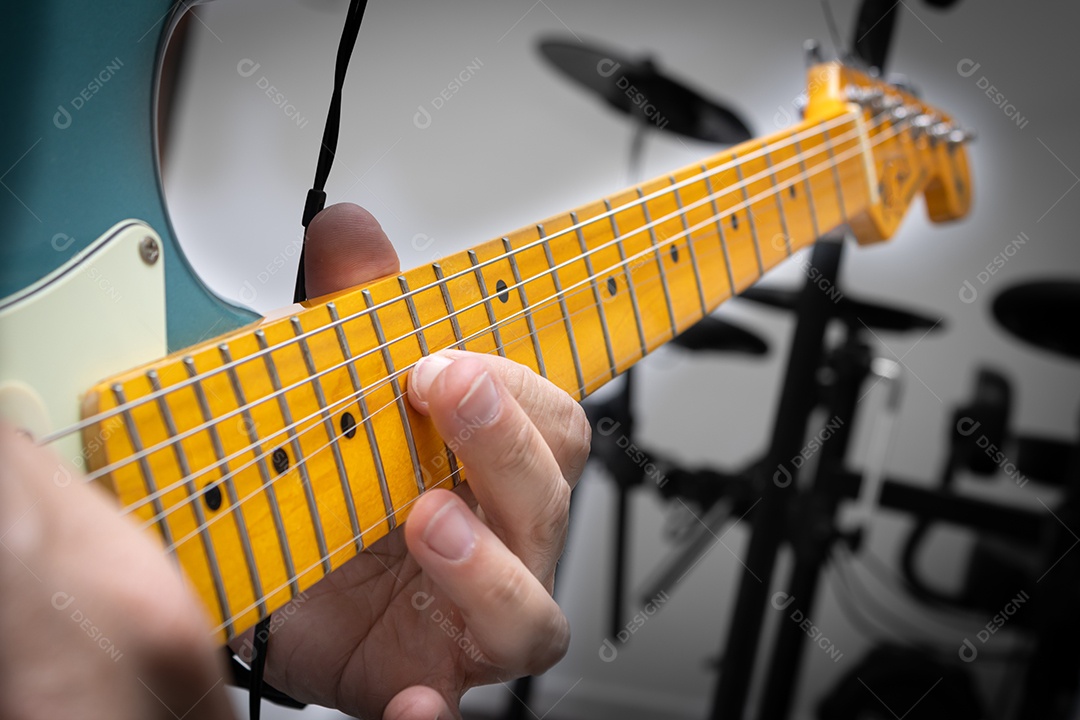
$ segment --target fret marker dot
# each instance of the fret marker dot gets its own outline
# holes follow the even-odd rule
[[[289,458],[287,453],[284,449],[278,448],[273,451],[272,458],[272,464],[275,471],[279,474],[285,473],[289,467]]]
[[[508,287],[505,281],[499,279],[496,284],[497,298],[503,303],[508,302],[509,296]]]
[[[354,418],[350,412],[344,412],[341,417],[340,424],[341,430],[345,437],[350,439],[354,437],[356,433],[356,423]]]
[[[670,254],[673,262],[678,264],[679,258],[679,251],[677,245],[673,244],[670,247]]]
[[[789,191],[790,197],[794,199],[795,198],[797,193],[795,185],[794,184],[789,186]]]
[[[203,495],[206,505],[211,511],[215,511],[219,510],[222,504],[222,494],[219,486],[215,484],[207,486]]]
[[[737,230],[739,225],[738,220],[737,214],[732,214],[731,219],[731,225],[733,230]]]
[[[609,277],[607,281],[607,288],[609,295],[613,297],[616,293],[617,288],[617,284],[615,278]]]

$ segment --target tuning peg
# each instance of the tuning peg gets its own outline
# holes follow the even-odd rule
[[[804,54],[807,67],[811,67],[823,63],[823,55],[820,41],[813,39],[807,39],[803,45]]]
[[[927,133],[932,126],[936,124],[938,120],[934,115],[925,113],[915,116],[911,122],[913,134],[917,136],[923,133]]]
[[[907,106],[902,103],[892,108],[889,112],[890,118],[895,122],[902,122],[912,115],[912,110]]]
[[[973,130],[966,128],[957,128],[951,130],[947,136],[947,141],[951,144],[955,145],[965,143],[972,142],[977,138],[976,134]]]

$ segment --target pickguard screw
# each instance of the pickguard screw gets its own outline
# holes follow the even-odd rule
[[[160,256],[160,248],[158,242],[152,237],[148,236],[143,238],[139,245],[139,250],[141,258],[146,264],[151,265],[156,263]]]

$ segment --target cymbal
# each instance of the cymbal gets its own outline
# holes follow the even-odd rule
[[[1077,317],[1080,312],[1080,281],[1070,280],[1055,280],[1023,283],[1007,289],[996,296],[993,302],[993,315],[1000,325],[1017,338],[1042,349],[1076,360],[1080,360],[1080,336],[1075,331]]]
[[[539,47],[541,55],[559,71],[604,100],[613,108],[639,121],[643,126],[675,133],[689,138],[722,144],[734,144],[750,139],[752,134],[747,125],[733,110],[704,96],[681,82],[661,72],[650,58],[631,59],[622,54],[594,44],[585,44],[578,41],[549,38],[541,41]]]
[[[768,343],[756,333],[729,321],[712,316],[706,316],[672,340],[672,344],[689,350],[719,352],[732,352],[759,356],[768,354]]]
[[[874,330],[901,332],[942,330],[945,324],[942,319],[923,315],[904,309],[854,299],[846,294],[838,299],[835,317],[854,325],[862,323]],[[736,297],[774,308],[792,311],[798,310],[801,295],[801,289],[784,289],[754,286],[744,291]]]

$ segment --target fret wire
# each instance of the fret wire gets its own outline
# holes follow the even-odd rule
[[[513,250],[508,237],[503,237],[502,241],[505,253],[508,258],[514,280],[524,312],[526,324],[532,341],[534,353],[537,360],[538,373],[546,379],[547,375],[540,343],[536,330],[531,308],[525,288],[525,284],[522,280]]]
[[[144,480],[144,486],[147,492],[152,498],[152,507],[162,533],[164,542],[168,546],[172,546],[171,531],[165,518],[163,505],[161,501],[153,474],[146,456],[140,456],[137,462]],[[140,435],[129,408],[122,411],[122,418],[134,451],[139,454],[143,449]],[[113,395],[121,406],[127,405],[123,387],[119,382],[112,386]]]
[[[354,363],[350,347],[342,325],[339,321],[339,315],[335,303],[331,301],[326,305],[331,318],[334,323],[339,345],[342,352],[355,393],[358,398],[358,405],[361,415],[361,421],[364,426],[380,487],[389,529],[393,529],[397,524],[396,513],[392,502],[385,470],[366,400],[366,396]]]
[[[801,179],[804,185],[805,192],[808,202],[814,241],[821,237],[821,232],[818,226],[817,215],[810,180],[810,176],[807,172],[805,161],[798,138],[794,139],[794,146],[799,163]]]
[[[405,398],[402,392],[391,354],[377,312],[373,311],[370,315],[378,343],[381,348],[384,364],[390,376],[391,386],[399,412],[413,468],[418,491],[423,494],[425,488],[411,424],[405,404]],[[369,290],[363,289],[361,293],[368,308],[372,308],[375,304]]]
[[[448,288],[445,281],[441,265],[436,262],[432,266],[452,328],[456,342],[455,346],[465,350],[466,346],[457,318],[457,314]],[[456,456],[454,459],[452,476],[454,488],[458,486],[461,481],[460,469],[456,464]]]
[[[406,277],[402,275],[398,277],[399,287],[405,300],[412,324],[417,337],[421,355],[426,358],[429,354],[429,349],[409,287]],[[448,464],[454,479],[454,486],[459,485],[459,468],[455,454],[444,440],[443,444]]]
[[[455,345],[463,350],[467,350],[466,343],[462,335],[456,312],[449,290],[446,284],[442,269],[440,263],[432,263],[432,267],[444,302],[456,341]]]
[[[116,416],[122,411],[118,408],[111,409],[83,419],[73,424],[44,436],[40,441],[41,444],[48,444],[71,433],[80,431],[94,423]],[[851,122],[850,113],[842,116],[837,116],[814,127],[803,130],[791,137],[801,136],[812,137],[823,129],[839,124]],[[680,182],[680,185],[691,184],[701,179],[700,177],[694,177]],[[152,397],[142,397],[131,404],[136,405],[151,401]],[[207,376],[225,371],[227,367],[223,366],[208,372]],[[588,223],[596,222],[602,220],[608,213],[589,219]],[[559,234],[567,232],[581,230],[577,226],[561,230]],[[728,169],[726,165],[721,165],[713,170],[713,174]],[[452,279],[468,271],[460,271],[447,279]],[[481,266],[489,264],[496,259],[483,262]],[[869,129],[876,129],[881,123],[879,122]],[[289,340],[280,345],[287,345],[293,341]],[[352,319],[356,316],[349,316],[346,320]],[[380,308],[387,303],[379,304]],[[246,361],[255,358],[245,358]],[[702,163],[701,168],[707,167]],[[182,387],[186,387],[186,381]],[[274,349],[279,349],[276,345]],[[183,388],[178,386],[178,390]],[[255,355],[263,354],[260,352]]]
[[[747,185],[744,181],[742,172],[741,163],[736,162],[738,158],[736,154],[732,154],[732,159],[736,172],[738,184],[740,187],[746,211],[748,225],[750,229],[755,251],[755,256],[757,261],[759,273],[759,278],[764,275],[765,271],[755,224],[752,206],[749,199],[749,195]]]
[[[776,201],[778,213],[780,219],[781,229],[784,238],[786,250],[786,253],[789,257],[792,253],[790,238],[782,201],[783,192],[778,189],[778,185],[772,163],[767,150],[767,145],[763,143],[762,150],[769,174],[773,191]]]
[[[221,472],[220,484],[224,486],[226,496],[231,506],[238,508],[233,518],[237,528],[242,548],[249,571],[249,577],[253,592],[258,601],[258,614],[261,620],[267,616],[265,604],[262,598],[262,584],[243,511],[238,504],[238,497],[228,463],[225,459],[224,447],[212,415],[206,393],[201,381],[196,379],[193,387],[201,413],[208,428],[208,432]],[[196,378],[198,374],[193,357],[185,356],[182,360],[189,377]]]
[[[642,202],[643,215],[649,228],[649,235],[651,244],[654,249],[654,254],[656,261],[661,282],[663,294],[666,302],[672,334],[672,338],[676,337],[678,333],[677,325],[672,304],[665,270],[663,264],[658,242],[655,232],[655,228],[651,226],[652,220],[647,206],[647,202]],[[643,191],[640,185],[637,189],[639,198],[643,197]]]
[[[727,278],[729,281],[729,297],[734,297],[736,294],[732,266],[729,252],[725,237],[723,226],[723,217],[718,208],[710,177],[705,175],[706,190],[712,207],[724,259]],[[707,166],[703,163],[701,166],[703,173],[707,172]]]
[[[299,345],[323,419],[323,422],[341,485],[351,530],[359,552],[364,549],[362,534],[348,477],[343,458],[340,451],[340,439],[334,427],[332,416],[328,409],[321,380],[317,375],[317,370],[306,338],[301,338]],[[299,317],[294,316],[289,319],[295,335],[300,336],[304,332]]]
[[[646,341],[635,290],[629,268],[626,263],[626,255],[614,211],[609,216],[611,227],[615,238],[623,272],[625,278],[638,332],[642,357],[648,354]],[[604,204],[607,210],[612,211],[610,199],[604,198]]]
[[[675,175],[669,175],[669,183],[673,188],[673,192],[680,219],[684,230],[684,234],[698,293],[702,316],[703,317],[708,314],[708,310],[693,241],[678,188],[674,187],[676,183]]]
[[[604,304],[591,260],[591,255],[587,250],[587,245],[578,220],[576,210],[570,213],[572,221],[577,228],[576,233],[579,246],[582,252],[581,257],[584,261],[588,279],[591,285],[604,339],[609,362],[611,378],[615,378],[618,373],[612,344],[608,329]]]
[[[497,351],[501,357],[506,357],[505,351],[495,318],[494,312],[483,275],[480,269],[480,264],[475,251],[469,250],[467,254],[474,269],[474,274],[483,299],[482,301],[485,307]]]
[[[228,368],[227,372],[233,392],[242,411],[242,417],[248,433],[250,446],[254,447],[257,464],[266,494],[287,575],[290,579],[291,590],[294,597],[301,593],[295,577],[295,569],[288,540],[270,471],[266,459],[246,397],[235,366],[231,365],[232,359],[231,352],[227,344],[223,343],[218,345],[219,352]]]
[[[326,556],[326,542],[319,512],[307,466],[293,422],[286,395],[282,393],[277,396],[278,406],[287,430],[289,441],[294,453],[294,463],[299,473],[313,526],[314,533],[318,549],[322,556]],[[262,356],[274,390],[277,391],[281,389],[280,379],[271,352]],[[253,332],[260,348],[265,349],[269,346],[263,330],[258,329]],[[331,570],[329,557],[324,557],[323,568],[327,575]]]
[[[585,384],[573,328],[558,272],[555,268],[553,258],[550,247],[544,236],[544,230],[542,224],[537,224],[537,231],[541,240],[548,266],[551,271],[553,283],[563,319],[565,331],[566,331],[579,388],[579,401],[586,397]]]
[[[214,589],[218,599],[219,608],[226,623],[225,631],[228,638],[233,636],[232,617],[214,546],[211,539],[202,506],[198,500],[199,494],[191,477],[191,471],[185,450],[180,442],[173,442],[172,447],[184,481],[184,485],[197,525],[200,538],[206,557]],[[163,394],[155,400],[170,438],[175,438],[177,434],[176,424]],[[146,374],[152,388],[157,391],[162,389],[158,372],[152,368]]]
[[[832,167],[832,173],[841,217],[845,222],[848,218],[843,195],[843,191],[839,173],[838,163],[834,163],[834,155],[831,141],[827,130],[823,130],[823,136],[829,162]]]

